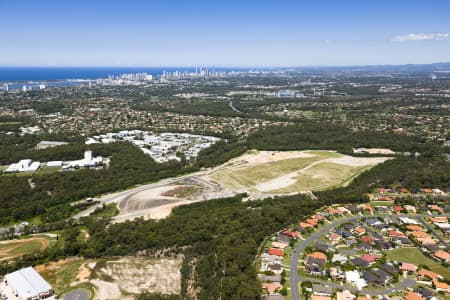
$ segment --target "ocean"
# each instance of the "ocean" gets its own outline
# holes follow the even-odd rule
[[[186,71],[191,72],[195,72],[195,67],[166,67],[168,68],[154,67],[0,67],[0,82],[18,83],[34,81],[58,81],[74,79],[89,79],[106,78],[110,75],[113,76],[126,73],[146,73],[154,76],[161,75],[163,71],[172,72],[178,71],[182,72]],[[219,68],[209,67],[209,71],[217,71],[221,72],[230,71],[242,71],[245,69],[237,68]]]
[[[110,75],[117,75],[127,73],[140,73],[145,72],[154,76],[162,74],[164,71],[173,72],[177,70],[181,72],[185,71],[194,72],[196,67],[169,67],[165,68],[145,67],[0,67],[0,82],[17,82],[42,81],[56,81],[74,79],[89,79],[106,78]],[[221,68],[216,71],[232,70],[228,69]],[[210,68],[211,71],[214,68]]]

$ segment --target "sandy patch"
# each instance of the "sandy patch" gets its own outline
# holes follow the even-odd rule
[[[116,283],[108,282],[96,279],[90,281],[95,287],[96,288],[96,292],[95,299],[102,300],[128,299],[133,299],[133,297],[123,297],[119,287]]]
[[[345,156],[329,158],[318,161],[312,163],[306,167],[295,172],[292,172],[264,182],[258,184],[253,187],[262,192],[267,192],[271,191],[278,190],[288,187],[296,183],[298,179],[298,175],[303,173],[307,171],[314,166],[323,163],[329,162],[352,167],[356,167],[373,166],[383,162],[392,158],[387,157],[354,157],[345,155]],[[322,178],[328,178],[330,174],[326,173],[316,172],[312,174],[308,174],[310,177],[315,179]]]
[[[83,282],[87,281],[89,278],[91,274],[91,269],[85,264],[81,264],[78,273],[76,277],[78,281]]]
[[[276,151],[260,151],[252,150],[247,153],[235,159],[230,161],[244,161],[250,164],[259,164],[277,161],[295,158],[306,158],[315,156],[315,155],[301,151],[284,151],[280,152]]]
[[[354,167],[358,167],[374,165],[385,162],[387,160],[391,159],[393,158],[385,157],[357,157],[347,156],[348,155],[336,158],[330,158],[325,161],[329,162]]]
[[[181,290],[181,275],[180,270],[182,262],[181,258],[163,258],[159,259],[139,258],[122,258],[118,260],[107,261],[105,265],[96,270],[97,276],[105,280],[95,279],[90,281],[98,288],[97,299],[127,299],[122,296],[122,292],[129,294],[139,294],[145,292],[167,294],[179,294]]]
[[[255,189],[264,192],[280,189],[281,189],[296,183],[298,174],[298,172],[293,172],[288,174],[287,174],[273,179],[265,182],[260,183],[255,186]]]

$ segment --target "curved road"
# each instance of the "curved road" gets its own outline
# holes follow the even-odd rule
[[[238,113],[245,113],[239,110],[233,105],[233,101],[230,100],[229,103],[228,102],[230,108],[234,111]]]
[[[290,266],[290,282],[292,297],[295,300],[301,299],[299,294],[298,283],[305,280],[330,286],[336,288],[346,289],[352,292],[360,292],[374,296],[389,294],[389,293],[400,290],[404,290],[415,285],[416,281],[409,279],[404,279],[402,283],[395,287],[383,290],[367,290],[359,291],[355,288],[340,285],[335,283],[313,278],[299,276],[297,271],[298,269],[298,263],[300,255],[304,251],[307,246],[316,240],[322,235],[328,232],[335,227],[344,223],[356,221],[366,217],[373,217],[384,216],[376,214],[372,216],[363,215],[365,216],[353,216],[335,221],[326,225],[326,226],[315,232],[307,238],[298,244],[292,256]],[[422,218],[429,215],[423,214],[403,214],[399,216],[404,216],[418,218],[426,225]],[[440,216],[450,216],[450,214],[444,214]],[[427,228],[434,232],[428,225]]]

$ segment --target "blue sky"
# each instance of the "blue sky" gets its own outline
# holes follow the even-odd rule
[[[204,1],[196,0],[123,1],[89,0],[53,0],[0,0],[0,65],[5,66],[191,66],[195,65],[234,66],[292,66],[426,63],[450,61],[450,1],[446,0],[366,0],[308,0],[229,0],[225,1],[213,0]]]

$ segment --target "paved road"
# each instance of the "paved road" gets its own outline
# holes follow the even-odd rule
[[[362,216],[354,216],[347,218],[341,219],[327,225],[321,229],[315,232],[311,235],[301,242],[299,244],[295,250],[292,256],[290,268],[290,283],[292,296],[294,300],[300,299],[298,288],[298,283],[301,279],[298,274],[297,270],[298,262],[300,254],[304,251],[306,247],[314,241],[319,239],[320,236],[330,231],[332,228],[337,226],[346,222],[350,222],[358,220],[364,217]]]
[[[230,108],[234,111],[238,113],[243,113],[243,112],[239,110],[234,106],[232,101],[228,101],[230,102],[228,103]]]
[[[311,282],[329,286],[336,289],[347,290],[355,294],[357,293],[366,295],[375,296],[380,296],[392,293],[396,291],[404,291],[409,288],[416,286],[416,281],[411,279],[406,278],[398,285],[394,287],[388,288],[381,290],[369,290],[367,289],[362,292],[357,288],[353,286],[347,286],[339,284],[334,282],[330,282],[322,280],[315,278],[299,276],[300,281],[309,281]]]
[[[88,300],[89,298],[89,291],[85,289],[77,289],[67,293],[63,296],[63,300]]]
[[[194,174],[196,175],[190,174],[173,178],[164,179],[154,183],[143,185],[136,187],[123,191],[109,194],[93,199],[100,202],[96,204],[81,212],[74,216],[75,220],[76,219],[90,215],[96,209],[103,206],[103,204],[106,204],[114,202],[118,203],[122,200],[135,194],[146,190],[167,185],[172,184],[183,179],[189,178],[202,175],[202,172],[198,172]]]
[[[297,271],[298,267],[298,262],[300,255],[305,249],[310,244],[316,240],[318,240],[320,236],[328,232],[333,228],[338,226],[346,222],[353,222],[369,216],[359,216],[351,216],[347,218],[337,220],[329,224],[317,231],[307,238],[299,243],[293,253],[290,266],[290,283],[292,296],[294,300],[299,300],[300,298],[298,287],[298,283],[303,280],[307,280],[339,288],[344,288],[351,291],[356,289],[349,288],[341,286],[341,285],[326,281],[312,278],[299,276]],[[384,295],[398,290],[402,290],[415,285],[415,280],[405,279],[399,286],[384,290],[376,291],[364,290],[363,292],[359,291],[361,293],[373,295]],[[429,215],[423,214],[403,214],[400,216],[404,216],[418,218],[429,228],[429,224],[425,223],[422,218]],[[383,216],[377,214],[370,217],[374,217]],[[444,214],[444,216],[449,216],[450,214]],[[437,238],[441,241],[443,240]]]

